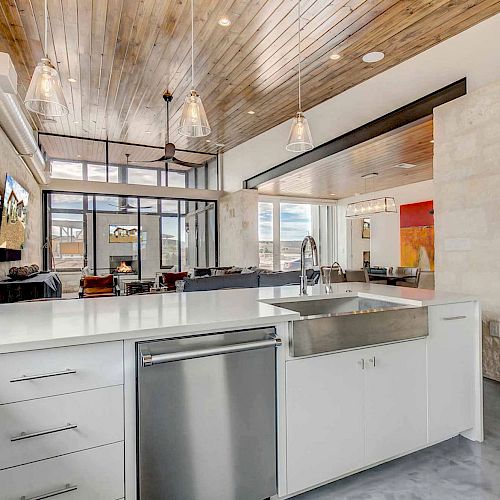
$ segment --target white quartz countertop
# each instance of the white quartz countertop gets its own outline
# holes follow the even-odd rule
[[[474,301],[473,297],[427,290],[359,283],[343,283],[335,285],[332,293],[327,295],[324,286],[309,287],[308,297],[299,297],[299,286],[290,286],[270,288],[241,289],[200,292],[139,295],[105,298],[61,300],[7,304],[0,304],[0,353],[117,340],[182,336],[200,332],[267,326],[298,319],[298,313],[284,309],[287,300],[357,296],[381,299],[417,306]],[[276,307],[266,302],[283,302],[283,307]]]

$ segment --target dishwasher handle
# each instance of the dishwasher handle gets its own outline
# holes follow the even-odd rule
[[[271,347],[277,347],[281,345],[281,339],[277,338],[250,342],[211,348],[197,349],[187,351],[159,354],[154,355],[148,354],[141,354],[141,363],[143,367],[151,366],[168,362],[178,361],[215,355],[246,351]]]

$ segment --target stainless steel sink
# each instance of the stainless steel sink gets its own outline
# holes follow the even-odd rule
[[[288,302],[274,302],[273,305],[295,311],[300,314],[300,318],[293,322],[292,334],[290,347],[291,355],[296,357],[368,346],[384,343],[424,337],[428,335],[428,316],[426,307],[417,307],[386,301],[357,297],[310,299]]]

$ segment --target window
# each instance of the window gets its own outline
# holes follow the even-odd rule
[[[54,178],[62,179],[83,180],[83,168],[82,163],[77,163],[62,161],[51,161],[51,176]]]
[[[119,176],[118,172],[119,168],[116,166],[111,166],[111,165],[107,167],[108,173],[108,178],[106,178],[106,165],[92,164],[87,164],[87,180],[97,182],[104,182],[119,183]]]
[[[106,182],[106,166],[104,165],[93,165],[89,164],[87,167],[87,178],[89,181]]]
[[[281,203],[280,208],[280,266],[282,270],[295,270],[300,269],[300,252],[301,244],[305,236],[312,234],[311,205],[305,204],[299,204]]]
[[[301,244],[305,236],[312,235],[317,243],[320,263],[322,265],[330,264],[335,261],[336,252],[335,219],[336,208],[335,204],[322,205],[274,200],[266,202],[264,196],[259,203],[258,218],[259,240],[259,266],[266,269],[281,270],[287,271],[300,269],[300,252]],[[306,265],[312,266],[312,258],[306,255]]]
[[[127,164],[106,166],[104,162],[99,163],[95,159],[93,163],[85,161],[76,162],[65,160],[51,160],[51,176],[58,179],[79,180],[87,180],[93,182],[123,183],[156,186],[166,186],[166,173],[163,167],[158,168],[132,165]],[[178,188],[217,189],[218,169],[216,160],[211,163],[200,167],[196,167],[180,170],[173,168],[168,170],[168,186]]]
[[[271,270],[273,269],[273,203],[260,202],[258,206],[258,215],[259,223],[258,227],[259,235],[259,267]]]
[[[168,175],[168,187],[175,187],[186,188],[186,173],[177,171],[169,170]],[[165,187],[165,170],[161,170],[161,185]]]
[[[132,168],[128,167],[128,184],[150,185],[157,186],[158,184],[158,169],[150,169]]]
[[[63,213],[53,212],[51,226],[51,243],[53,259],[55,270],[73,270],[78,271],[82,269],[84,265],[84,257],[85,251],[83,214]]]
[[[79,195],[62,193],[55,193],[51,195],[51,205],[52,209],[75,210],[83,210],[83,203],[84,199],[83,195]]]
[[[178,267],[179,263],[179,245],[178,222],[178,216],[161,216],[161,267],[166,268],[173,266]]]

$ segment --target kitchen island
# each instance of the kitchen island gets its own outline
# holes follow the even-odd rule
[[[2,305],[0,311],[0,450],[0,484],[6,485],[0,495],[2,500],[34,496],[52,490],[77,487],[70,499],[136,499],[136,350],[139,342],[268,327],[273,327],[282,344],[276,349],[277,474],[278,498],[284,498],[461,434],[470,439],[482,441],[482,413],[480,311],[478,302],[472,297],[415,289],[356,283],[336,284],[329,295],[320,284],[309,289],[309,295],[300,297],[298,286],[60,301]],[[305,318],[301,313],[286,307],[303,301],[322,300],[333,301],[347,298],[389,302],[410,310],[426,309],[426,331],[414,337],[327,351],[294,351],[294,323]],[[26,439],[26,434],[49,428],[44,438]],[[62,470],[68,479],[60,487],[56,484]]]

